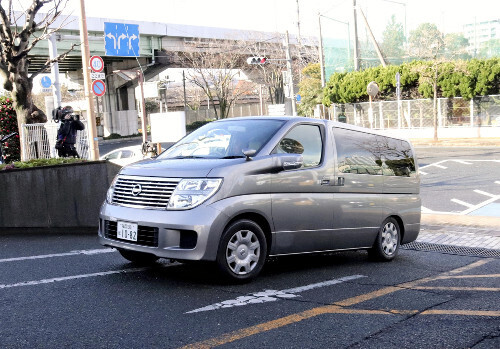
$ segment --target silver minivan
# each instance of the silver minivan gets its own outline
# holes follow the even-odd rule
[[[366,129],[331,121],[297,117],[268,117],[261,116],[228,119],[211,122],[189,134],[159,156],[124,167],[112,182],[100,212],[99,239],[101,244],[118,249],[124,258],[137,263],[153,263],[160,257],[181,261],[214,261],[225,275],[237,280],[248,280],[258,275],[268,257],[286,255],[356,249],[367,249],[374,258],[388,261],[396,257],[401,244],[414,241],[419,233],[421,212],[418,167],[412,146],[407,140],[384,136]]]

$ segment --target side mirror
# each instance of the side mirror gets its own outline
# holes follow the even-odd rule
[[[250,159],[258,152],[254,149],[243,149],[243,153],[246,157],[246,161],[252,160]]]
[[[299,154],[279,154],[277,155],[278,161],[278,168],[286,171],[298,169],[302,167],[303,165],[303,156]]]

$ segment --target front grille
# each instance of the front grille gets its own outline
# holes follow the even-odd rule
[[[114,204],[125,206],[141,208],[164,209],[166,208],[171,195],[175,189],[180,179],[170,178],[145,177],[135,176],[122,176],[124,175],[118,177],[114,187],[112,202]]]
[[[110,239],[127,242],[128,243],[146,246],[154,247],[158,247],[158,228],[154,227],[144,226],[138,225],[138,237],[137,241],[122,240],[117,238],[117,221],[110,221],[106,220],[104,223],[104,237]]]

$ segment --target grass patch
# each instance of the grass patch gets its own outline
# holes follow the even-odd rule
[[[60,165],[67,164],[80,163],[88,161],[83,159],[77,158],[52,158],[50,159],[34,159],[24,162],[16,162],[9,164],[0,164],[0,171],[20,169],[33,168],[38,167]]]

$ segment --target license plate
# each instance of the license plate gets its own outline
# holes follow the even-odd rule
[[[118,221],[117,224],[117,238],[132,241],[137,241],[138,229],[138,224],[126,222],[122,222]]]

